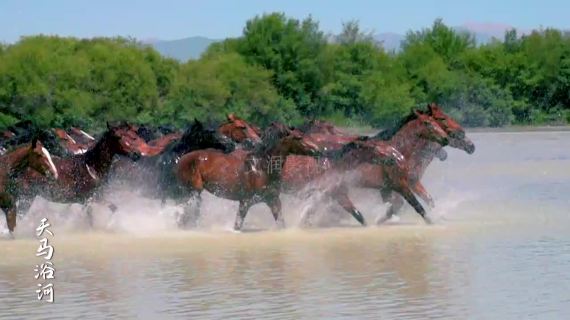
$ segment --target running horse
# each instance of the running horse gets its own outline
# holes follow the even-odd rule
[[[133,127],[124,122],[114,126],[107,125],[107,130],[92,148],[83,154],[61,157],[52,157],[59,176],[58,180],[52,181],[30,170],[26,171],[24,182],[18,185],[18,197],[20,201],[17,210],[26,213],[35,197],[39,195],[50,201],[62,203],[83,203],[89,222],[92,227],[91,202],[102,195],[99,193],[101,186],[105,183],[115,155],[124,155],[136,160],[143,154],[138,147],[142,144],[141,139],[135,132]],[[110,210],[114,210],[112,204]]]
[[[198,215],[199,217],[200,195],[203,190],[207,190],[216,196],[232,200],[239,201],[239,208],[234,225],[234,230],[239,231],[242,227],[249,208],[255,204],[262,202],[268,205],[279,229],[285,227],[281,209],[281,203],[279,198],[281,178],[280,174],[283,163],[282,159],[291,154],[310,155],[318,155],[320,151],[318,146],[300,132],[273,122],[263,133],[261,141],[252,152],[239,149],[229,154],[225,154],[218,150],[207,149],[191,152],[183,156],[175,168],[175,175],[180,184],[198,201]],[[189,217],[186,213],[181,222],[186,225]]]
[[[308,158],[294,156],[287,160],[284,171],[284,186],[290,191],[298,191],[315,179],[314,185],[316,189],[327,190],[327,195],[336,200],[339,205],[354,216],[362,225],[366,225],[364,217],[354,205],[348,196],[348,187],[353,186],[378,189],[382,191],[383,198],[387,199],[394,191],[408,202],[424,220],[428,224],[432,223],[425,210],[414,194],[414,186],[409,183],[410,165],[405,153],[396,144],[379,141],[369,138],[366,142],[389,151],[397,161],[390,163],[377,163],[363,162],[338,168],[332,165],[333,170],[318,168],[319,164]],[[410,140],[424,139],[442,145],[448,145],[448,136],[437,124],[433,119],[418,112],[414,112],[406,119],[406,125],[399,129],[405,129],[406,135]],[[345,136],[318,134],[311,134],[309,136],[314,137],[320,144],[334,150],[352,138]],[[331,188],[330,175],[342,177]],[[306,215],[303,219],[304,222],[310,215]],[[319,172],[316,176],[311,172]]]
[[[393,143],[402,150],[410,164],[410,173],[409,178],[414,190],[432,209],[435,205],[434,201],[420,181],[424,174],[427,167],[436,156],[441,160],[447,157],[447,153],[443,149],[443,145],[424,139],[410,139],[406,132],[398,129],[405,126],[407,121],[413,120],[412,117],[403,121],[399,126],[379,133],[376,138]],[[427,106],[427,110],[424,115],[432,118],[437,124],[448,136],[449,146],[455,148],[462,150],[469,154],[473,154],[475,150],[475,146],[471,140],[466,136],[465,131],[453,118],[448,115],[436,103],[432,103]],[[388,195],[391,204],[387,211],[386,215],[376,222],[380,224],[388,220],[389,218],[398,213],[403,205],[402,199],[397,195]]]
[[[49,177],[58,178],[58,172],[53,162],[50,154],[40,141],[34,138],[31,143],[14,149],[0,157],[0,208],[4,211],[8,228],[11,236],[13,236],[13,232],[16,226],[16,218],[17,214],[15,208],[16,199],[15,197],[17,180],[22,179],[22,175],[28,167],[43,176]]]
[[[148,196],[161,199],[164,205],[168,197],[178,202],[183,202],[187,200],[185,197],[186,194],[176,182],[173,169],[183,155],[196,150],[213,148],[220,150],[225,153],[233,152],[235,148],[235,143],[229,138],[213,129],[207,128],[199,121],[195,119],[193,124],[185,130],[180,139],[172,141],[167,145],[159,148],[143,145],[139,146],[140,150],[147,154],[135,163],[135,162],[124,160],[114,164],[113,175],[133,183],[138,186],[148,187],[146,192]]]

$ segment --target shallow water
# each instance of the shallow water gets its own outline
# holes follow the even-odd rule
[[[237,234],[227,231],[233,222],[237,204],[205,195],[199,231],[179,231],[175,229],[174,204],[162,210],[158,201],[142,198],[112,187],[107,197],[120,205],[119,213],[109,222],[107,210],[102,206],[96,207],[96,223],[101,231],[87,233],[80,206],[53,205],[39,198],[29,215],[19,222],[18,241],[0,240],[0,319],[110,318],[115,319],[219,319],[223,318],[280,319],[388,318],[567,319],[570,311],[570,132],[470,133],[478,148],[474,156],[450,149],[448,161],[432,163],[423,182],[436,200],[437,207],[429,213],[437,220],[436,226],[427,226],[408,208],[400,219],[381,227],[359,228],[347,215],[327,203],[320,203],[316,223],[327,227],[303,230],[295,227],[302,213],[312,202],[283,195],[286,222],[293,228],[275,232],[269,210],[262,205],[254,207],[246,219],[247,232]],[[55,304],[36,301],[34,267],[40,260],[34,255],[39,242],[31,236],[41,217],[48,217],[53,225],[55,254],[52,260],[56,267]],[[370,222],[385,210],[376,191],[370,190],[352,190],[352,198]]]

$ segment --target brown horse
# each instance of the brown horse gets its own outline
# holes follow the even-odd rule
[[[434,207],[434,201],[420,181],[424,174],[427,167],[435,157],[439,157],[441,161],[442,154],[446,155],[442,145],[431,141],[423,140],[416,141],[415,145],[411,140],[407,140],[403,134],[399,135],[395,133],[390,136],[389,132],[379,133],[378,137],[391,140],[398,144],[407,156],[410,168],[410,183],[418,195],[432,207]],[[475,146],[472,141],[467,138],[465,131],[455,120],[443,112],[441,108],[434,103],[429,104],[425,115],[429,116],[445,131],[449,138],[449,146],[455,148],[462,150],[471,155],[475,150]],[[403,205],[402,199],[397,195],[393,195],[389,201],[391,204],[385,216],[378,220],[377,223],[382,223],[398,212]]]
[[[18,211],[26,212],[36,196],[40,195],[48,200],[61,203],[83,203],[87,212],[90,224],[92,221],[90,203],[99,195],[98,190],[105,182],[115,155],[122,155],[137,159],[141,156],[141,152],[137,146],[141,145],[141,138],[136,135],[135,130],[132,126],[123,123],[116,126],[110,126],[97,143],[89,150],[83,154],[65,157],[54,157],[53,159],[59,175],[59,179],[52,181],[46,179],[42,176],[28,170],[25,177],[18,187],[18,195],[20,199]]]
[[[406,173],[404,157],[398,151],[388,144],[379,144],[365,137],[361,137],[344,145],[338,150],[328,152],[326,158],[318,158],[294,155],[288,157],[284,166],[282,180],[283,191],[289,193],[295,193],[308,188],[324,191],[326,196],[334,200],[360,223],[366,225],[364,217],[360,211],[354,206],[348,195],[348,186],[345,173],[350,172],[354,167],[364,163],[372,165],[385,166],[389,171]],[[404,190],[413,205],[421,206],[407,186],[403,185],[399,189]],[[406,183],[405,179],[394,180],[395,183]],[[306,222],[308,215],[303,217],[302,223]],[[329,140],[333,140],[339,136],[330,136]],[[417,209],[422,212],[423,208]]]
[[[385,164],[381,165],[364,162],[350,167],[350,181],[342,181],[333,188],[328,190],[328,194],[337,200],[340,205],[354,216],[361,224],[365,225],[365,221],[362,215],[356,208],[348,196],[348,185],[366,188],[372,188],[381,190],[385,201],[391,197],[393,190],[409,202],[416,211],[428,224],[432,221],[426,216],[426,212],[413,193],[418,191],[409,183],[410,165],[406,153],[409,157],[409,149],[400,152],[399,145],[396,140],[389,144],[381,141],[373,141],[372,139],[368,142],[384,148],[388,145],[394,148],[401,159],[395,165]],[[432,118],[416,111],[406,119],[405,124],[398,128],[398,132],[402,131],[401,135],[412,141],[420,140],[433,141],[441,145],[445,145],[449,142],[447,135]],[[290,164],[286,163],[283,177],[285,186],[295,186],[290,190],[298,190],[301,185],[306,184],[312,180],[306,170],[317,171],[309,159],[298,159],[301,157],[294,157]],[[321,141],[327,141],[329,147],[335,139],[341,144],[347,138],[329,135],[326,139],[322,137]],[[320,170],[321,174],[320,180],[329,181],[327,170]],[[317,188],[327,187],[322,183],[316,183]],[[299,162],[305,162],[304,166]]]
[[[219,126],[218,132],[228,137],[237,143],[244,143],[248,141],[254,145],[261,142],[260,134],[261,135],[260,129],[248,123],[242,119],[236,116],[232,113],[227,116],[227,121]]]
[[[16,225],[16,215],[15,204],[16,200],[15,195],[15,182],[20,179],[23,172],[28,168],[35,170],[42,176],[58,178],[58,173],[51,156],[47,149],[38,140],[34,139],[31,144],[19,147],[0,157],[0,208],[5,212],[7,224],[11,236]]]
[[[183,156],[174,170],[178,180],[198,201],[198,207],[200,200],[200,193],[205,189],[217,196],[232,200],[239,201],[239,209],[234,226],[234,230],[241,230],[245,218],[250,207],[257,203],[263,202],[268,205],[278,226],[285,227],[281,212],[281,203],[279,198],[281,178],[280,174],[284,158],[291,154],[314,155],[319,154],[319,148],[310,139],[303,137],[301,132],[286,127],[278,124],[273,124],[264,131],[262,142],[251,152],[240,149],[226,155],[220,151],[211,149],[194,151]],[[187,223],[189,217],[185,215],[182,220],[183,224]]]

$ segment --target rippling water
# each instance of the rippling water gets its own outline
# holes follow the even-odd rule
[[[450,149],[448,161],[433,163],[426,175],[424,183],[436,200],[437,207],[429,213],[437,220],[436,226],[426,226],[409,208],[400,219],[382,227],[360,228],[345,214],[326,203],[320,205],[318,221],[323,228],[302,230],[294,227],[283,231],[272,231],[273,222],[268,210],[261,205],[255,207],[246,219],[247,233],[236,234],[226,231],[232,224],[237,207],[235,203],[205,196],[201,228],[197,231],[177,231],[174,226],[174,205],[162,210],[158,202],[113,190],[108,196],[121,204],[119,214],[109,222],[104,207],[96,209],[99,232],[86,232],[79,206],[58,206],[39,199],[28,216],[19,222],[18,241],[0,240],[0,319],[108,318],[113,319],[219,319],[224,318],[283,319],[387,318],[566,319],[570,312],[570,132],[534,132],[530,133],[470,133],[478,148],[474,156]],[[39,261],[34,255],[39,242],[32,237],[34,227],[44,215],[53,223],[56,302],[52,305],[36,301],[34,267]],[[350,195],[370,221],[385,210],[377,193],[371,190],[353,190]],[[286,222],[295,226],[308,202],[283,195]]]

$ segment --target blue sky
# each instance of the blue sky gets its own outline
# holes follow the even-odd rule
[[[81,37],[106,36],[130,36],[145,40],[155,38],[169,40],[198,35],[213,38],[222,38],[240,35],[246,20],[256,15],[266,12],[279,11],[296,18],[304,18],[310,14],[320,22],[321,29],[327,32],[339,32],[342,22],[354,19],[359,20],[362,28],[369,31],[404,33],[408,30],[426,27],[440,16],[447,25],[458,26],[468,23],[483,23],[504,24],[527,30],[541,26],[570,29],[570,1],[566,0],[472,0],[468,1],[440,0],[403,0],[381,1],[352,0],[344,1],[306,0],[241,0],[171,1],[71,0],[40,0],[34,1],[0,0],[0,42],[15,42],[20,36],[42,33]]]

